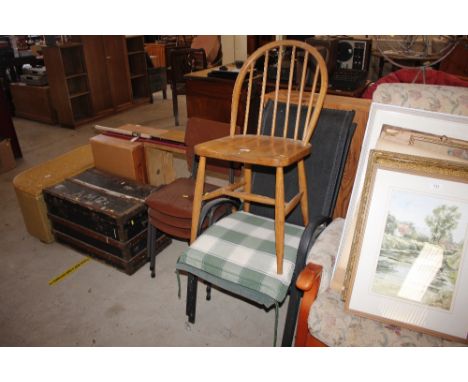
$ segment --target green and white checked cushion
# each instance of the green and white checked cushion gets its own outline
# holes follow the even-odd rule
[[[266,295],[279,302],[283,301],[286,296],[293,274],[297,254],[297,250],[304,227],[285,223],[285,241],[283,271],[282,275],[276,274],[276,261],[274,220],[240,211],[220,220],[210,227],[198,238],[192,244],[178,260],[176,268],[180,270],[198,270],[202,272],[194,272],[200,276],[209,275],[207,281],[211,282],[218,279],[227,281],[222,287],[233,283],[249,289],[254,294],[258,292]]]

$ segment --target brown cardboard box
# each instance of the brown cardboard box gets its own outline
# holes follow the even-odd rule
[[[22,172],[13,179],[13,183],[18,201],[26,227],[29,233],[44,242],[49,243],[53,242],[54,238],[47,215],[47,209],[43,197],[42,190],[47,187],[54,185],[61,182],[67,178],[78,174],[87,169],[93,167],[93,159],[90,145],[85,145],[70,151],[58,157],[33,167]]]
[[[12,149],[11,144],[9,139],[5,139],[0,141],[0,173],[2,173],[10,170],[16,167],[16,164]]]
[[[132,142],[128,140],[112,137],[101,134],[90,139],[91,146],[94,158],[95,167],[106,172],[142,183],[146,183],[146,167],[143,143],[139,142]]]

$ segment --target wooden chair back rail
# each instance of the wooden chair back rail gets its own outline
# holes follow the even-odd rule
[[[306,54],[302,71],[300,89],[299,93],[299,97],[302,101],[302,97],[304,92],[305,84],[305,80],[307,69],[309,55],[307,54]],[[298,112],[297,113],[295,126],[294,139],[297,139],[299,126],[301,112],[301,108],[298,108]],[[287,97],[287,102],[291,102],[291,95],[290,93],[288,99]],[[282,94],[278,91],[278,95]]]
[[[249,72],[249,77],[247,93],[247,100],[251,99],[252,86],[253,80],[253,72],[254,74],[253,66],[251,66]],[[247,116],[244,120],[243,132],[244,136],[247,132],[248,126],[248,119],[250,108],[250,102],[247,102],[245,115]],[[258,127],[257,134],[259,134],[260,124]]]
[[[284,127],[288,126],[289,116],[290,105],[289,100],[292,88],[292,83],[294,75],[295,65],[296,49],[295,45],[292,50],[291,65],[289,74],[288,85],[288,94],[286,111],[285,118],[283,133],[283,138],[286,138],[287,134],[287,129]],[[297,136],[295,135],[294,139],[297,139]]]
[[[275,136],[277,111],[278,99],[277,95],[278,95],[279,88],[281,76],[282,61],[283,55],[283,49],[279,48],[279,55],[277,69],[276,77],[275,90],[275,97],[273,111],[273,118],[271,132],[271,136]],[[270,54],[268,50],[266,54]]]
[[[278,48],[278,64],[276,69],[275,90],[271,136],[276,134],[276,115],[278,102],[286,102],[283,138],[287,136],[288,132],[290,108],[291,104],[302,104],[309,61],[311,56],[315,59],[316,64],[310,93],[315,94],[320,76],[320,89],[328,89],[328,79],[325,62],[321,58],[320,53],[307,44],[299,41],[292,42],[291,60],[288,77],[286,96],[280,97],[283,90],[280,89],[281,75],[286,45],[291,46],[291,42],[276,41],[264,46],[265,50],[257,51],[247,59],[237,78],[233,92],[231,115],[231,136],[236,135],[237,116],[239,105],[239,96],[248,72],[246,108],[242,134],[247,134],[250,111],[255,64],[263,56],[264,63],[257,126],[257,136],[261,133],[261,129],[263,117],[263,107],[265,103],[268,78],[268,67],[271,53],[273,49]],[[304,128],[301,140],[305,142],[309,142],[319,116],[327,92],[321,91],[315,103],[308,97],[308,105]],[[299,94],[293,90],[295,72],[297,64],[296,60],[298,49],[304,50]],[[296,114],[296,120],[294,126],[294,139],[298,139],[301,116],[301,108]]]

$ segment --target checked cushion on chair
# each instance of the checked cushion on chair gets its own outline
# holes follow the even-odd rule
[[[179,259],[176,268],[190,272],[209,281],[216,279],[219,286],[229,286],[229,290],[236,292],[257,302],[267,307],[272,306],[276,301],[281,302],[285,299],[293,274],[299,242],[304,228],[293,224],[285,223],[285,247],[283,271],[283,275],[278,275],[276,271],[276,261],[274,220],[240,211],[232,214],[222,219],[211,226],[197,239],[191,245]],[[247,296],[235,286],[240,285],[248,289]]]

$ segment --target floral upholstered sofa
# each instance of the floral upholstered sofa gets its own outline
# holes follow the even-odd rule
[[[372,101],[376,103],[391,104],[416,109],[428,110],[429,111],[468,116],[468,87],[415,84],[410,84],[396,83],[394,84],[381,84],[374,92]]]
[[[298,277],[297,286],[304,291],[298,319],[295,346],[459,346],[463,344],[408,329],[353,315],[345,311],[343,302],[340,293],[330,288],[331,275],[344,225],[344,219],[338,217],[320,235],[310,251],[305,268]],[[468,87],[461,87],[397,83],[399,84],[381,84],[373,94],[373,102],[396,105],[411,108],[468,116]]]

